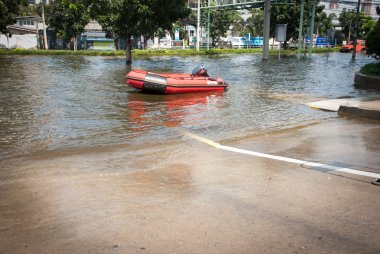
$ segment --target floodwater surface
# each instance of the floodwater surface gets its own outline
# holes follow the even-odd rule
[[[238,138],[274,130],[288,128],[331,117],[336,117],[336,114],[310,109],[303,103],[321,98],[358,97],[372,95],[373,91],[356,90],[353,86],[354,73],[363,65],[374,60],[360,54],[353,63],[349,54],[333,53],[328,57],[324,54],[313,55],[312,60],[298,60],[294,57],[285,57],[280,60],[275,57],[263,63],[259,54],[177,57],[152,57],[144,59],[135,59],[132,67],[159,72],[190,72],[196,64],[203,63],[211,76],[220,76],[231,85],[226,93],[207,93],[176,95],[152,95],[139,93],[125,85],[124,76],[130,69],[125,66],[123,58],[84,56],[22,56],[0,57],[0,158],[54,150],[66,150],[81,148],[123,144],[134,145],[145,145],[170,142],[182,137],[180,131],[187,130],[220,141]]]

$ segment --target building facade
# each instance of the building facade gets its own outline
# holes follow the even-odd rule
[[[28,3],[31,4],[49,4],[50,0],[28,0]]]

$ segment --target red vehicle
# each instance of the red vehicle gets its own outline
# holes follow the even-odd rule
[[[162,74],[154,73],[142,70],[133,70],[127,74],[125,78],[129,86],[136,88],[146,93],[165,94],[192,93],[199,92],[221,91],[225,91],[229,85],[224,80],[219,77],[209,77],[205,68],[201,65],[195,68],[191,74]]]
[[[357,40],[356,51],[357,52],[365,51],[366,49],[365,45],[365,41],[363,40]],[[341,47],[340,52],[352,52],[353,50],[353,46],[354,48],[353,42],[349,42],[348,44]]]

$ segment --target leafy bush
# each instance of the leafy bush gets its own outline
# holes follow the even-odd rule
[[[380,59],[380,21],[378,21],[375,28],[369,33],[366,39],[366,53],[367,55],[372,56],[377,59]]]
[[[233,54],[248,54],[252,53],[261,54],[262,52],[262,48],[240,49],[220,49],[216,48],[208,50],[203,49],[197,52],[195,49],[182,49],[174,50],[168,49],[146,50],[133,50],[132,53],[134,57],[167,56],[182,56],[205,55]],[[71,55],[94,56],[125,56],[125,50],[112,50],[108,51],[86,50],[80,50],[76,51],[68,50],[49,50],[27,49],[23,49],[18,48],[14,49],[0,49],[0,55]],[[338,51],[340,48],[313,48],[313,53],[324,53],[334,51]],[[281,54],[286,55],[293,55],[298,51],[294,50],[281,50]],[[271,49],[269,54],[274,55],[278,54],[278,49]]]
[[[360,71],[361,73],[369,75],[379,75],[380,77],[380,63],[371,63],[369,64],[368,64],[362,67]]]

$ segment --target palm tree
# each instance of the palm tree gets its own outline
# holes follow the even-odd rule
[[[332,13],[328,15],[324,12],[320,13],[316,18],[315,23],[315,29],[318,35],[319,34],[321,36],[326,36],[329,30],[334,28],[333,22],[332,21],[337,19],[337,17],[335,13]]]

